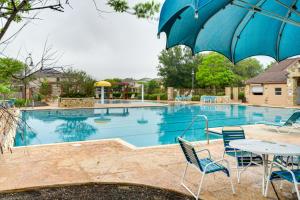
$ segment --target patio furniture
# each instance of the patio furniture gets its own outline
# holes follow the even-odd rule
[[[186,159],[186,165],[181,181],[181,185],[188,191],[189,191],[197,200],[200,194],[201,190],[201,189],[205,175],[210,174],[216,173],[217,172],[221,172],[225,173],[229,180],[232,188],[232,192],[235,193],[235,192],[231,177],[230,170],[229,162],[223,158],[223,159],[218,160],[214,161],[211,157],[210,151],[208,149],[204,149],[197,151],[194,149],[193,145],[188,142],[182,138],[178,136],[178,140],[183,153]],[[193,193],[184,183],[185,178],[187,170],[187,169],[189,165],[190,165],[196,168],[202,175],[197,193],[197,194]],[[205,152],[209,155],[207,156],[209,157],[201,158],[198,157],[199,153],[203,153],[201,152]],[[219,163],[225,163],[226,167],[221,164]]]
[[[237,178],[239,184],[241,175],[248,167],[256,165],[256,166],[262,164],[262,160],[261,156],[258,155],[251,152],[243,151],[239,149],[234,148],[229,145],[230,142],[234,140],[241,139],[245,139],[245,135],[244,130],[240,127],[225,127],[222,129],[222,133],[224,145],[224,152],[223,157],[226,155],[236,158],[236,162]]]
[[[285,127],[288,128],[288,132],[289,134],[292,130],[299,129],[300,129],[300,111],[296,111],[291,115],[287,121],[272,122],[262,121],[254,123],[256,124],[264,124],[270,126],[275,126],[278,133],[283,133],[279,131],[281,130],[280,129]]]
[[[269,174],[267,181],[265,192],[265,196],[267,196],[268,192],[269,184],[271,183],[273,187],[274,187],[272,183],[273,180],[285,180],[293,184],[297,195],[298,200],[300,200],[300,195],[298,186],[300,185],[300,169],[289,169],[288,167],[278,163],[275,159],[271,164]],[[274,166],[276,166],[281,169],[277,171],[272,171]],[[276,190],[275,191],[277,196],[278,196]]]
[[[203,103],[217,103],[217,97],[215,96],[207,96],[203,95],[200,97],[200,101]]]
[[[135,95],[134,93],[131,95],[131,99],[135,99]]]
[[[268,162],[269,155],[278,156],[300,156],[300,146],[291,144],[273,142],[269,141],[258,140],[250,139],[242,139],[240,140],[236,140],[232,141],[229,143],[231,147],[261,155],[263,160],[263,173],[262,190],[262,194],[265,195],[265,188],[268,175],[269,171],[269,160]]]

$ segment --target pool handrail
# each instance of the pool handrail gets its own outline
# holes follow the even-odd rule
[[[197,119],[201,117],[202,118],[205,120],[205,127],[206,125],[205,129],[207,141],[207,143],[208,145],[210,141],[209,140],[209,136],[208,121],[208,117],[205,115],[196,115],[192,120],[192,122],[190,124],[183,132],[180,136],[182,138],[188,130],[192,127],[196,120]]]

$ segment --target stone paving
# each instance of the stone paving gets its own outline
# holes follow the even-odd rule
[[[12,153],[6,153],[1,156],[0,169],[0,191],[63,184],[70,184],[90,182],[122,182],[144,184],[165,188],[187,193],[180,185],[180,179],[185,165],[183,156],[178,145],[172,145],[147,148],[135,148],[117,139],[107,140],[57,144],[14,148]],[[266,199],[261,195],[262,167],[252,167],[245,172],[242,176],[241,183],[237,184],[235,172],[233,175],[234,183],[237,191],[236,195],[232,195],[230,186],[226,177],[221,173],[214,175],[206,176],[203,191],[201,194],[201,199]],[[261,125],[244,127],[248,138],[254,138],[300,144],[300,137],[299,133],[285,134],[278,134]],[[215,141],[208,145],[199,143],[197,148],[207,148],[211,151],[214,158],[221,158],[223,151],[223,146],[222,141]],[[190,168],[188,175],[188,184],[195,189],[200,177],[196,170]],[[292,199],[296,196],[292,194],[290,184],[286,183],[283,188],[279,193],[283,199]],[[271,188],[268,199],[276,199],[274,193]],[[229,159],[233,165],[233,160]]]

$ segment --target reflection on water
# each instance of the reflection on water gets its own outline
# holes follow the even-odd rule
[[[295,111],[291,109],[270,108],[262,107],[231,105],[207,105],[203,106],[193,105],[174,105],[176,106],[137,108],[82,109],[66,110],[22,111],[22,117],[32,129],[18,130],[16,137],[16,146],[20,146],[38,144],[44,144],[62,142],[81,141],[108,138],[120,138],[136,146],[146,146],[175,143],[175,138],[181,135],[185,129],[189,126],[193,118],[199,114],[206,115],[209,120],[209,127],[214,127],[253,124],[257,122],[279,122],[286,119]],[[186,139],[193,141],[206,139],[206,135],[204,131],[205,124],[200,117],[193,126],[189,129],[185,135]],[[211,139],[221,138],[216,135],[210,135]]]

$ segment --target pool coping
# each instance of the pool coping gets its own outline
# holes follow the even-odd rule
[[[178,145],[178,143],[168,144],[163,144],[150,146],[140,147],[134,145],[120,138],[108,138],[106,139],[97,139],[84,141],[64,142],[55,143],[43,144],[36,144],[25,146],[13,146],[12,149],[20,149],[25,148],[23,149],[30,148],[35,148],[48,146],[63,145],[69,145],[74,147],[78,146],[79,148],[81,145],[81,143],[92,143],[104,141],[111,141],[116,142],[125,146],[130,149],[134,150],[138,150],[156,148],[166,148]],[[193,144],[207,144],[207,140],[203,140],[199,141],[193,141],[189,143]],[[223,139],[212,139],[214,140],[209,140],[209,143],[221,141]],[[219,134],[217,133],[212,133],[215,134]]]

